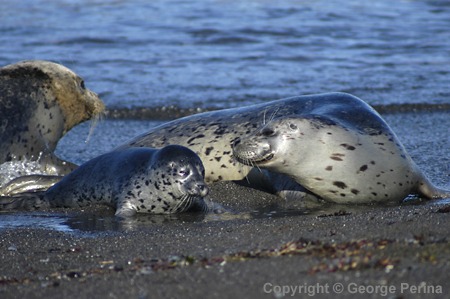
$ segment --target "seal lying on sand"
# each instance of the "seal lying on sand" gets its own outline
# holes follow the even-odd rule
[[[0,68],[0,188],[0,194],[11,194],[24,191],[31,185],[36,189],[47,187],[75,168],[74,164],[62,160],[54,155],[54,151],[60,138],[74,126],[84,121],[94,118],[98,118],[104,110],[104,105],[95,93],[86,88],[82,79],[66,67],[52,62],[35,60],[37,61],[25,61]],[[11,183],[5,186],[9,182],[14,179]]]
[[[118,148],[142,146],[160,147],[169,144],[179,144],[189,147],[199,155],[205,167],[207,182],[226,180],[241,180],[248,176],[249,183],[263,185],[271,184],[273,191],[284,197],[302,197],[306,195],[338,202],[353,203],[389,201],[402,201],[409,193],[415,193],[426,198],[435,198],[449,196],[446,192],[435,187],[428,181],[408,155],[393,132],[377,112],[364,102],[356,97],[343,93],[329,93],[323,94],[294,97],[247,107],[223,110],[197,114],[169,122],[151,129],[149,132],[135,138]],[[253,167],[266,167],[271,171],[267,177]]]
[[[97,204],[107,205],[116,209],[116,215],[122,217],[132,216],[136,213],[166,214],[183,212],[194,207],[201,210],[207,210],[203,197],[207,195],[209,190],[204,181],[204,169],[200,158],[192,151],[185,147],[174,145],[170,145],[161,149],[141,148],[130,148],[101,155],[83,164],[45,192],[41,194],[32,193],[22,194],[16,197],[0,197],[0,210],[21,209],[36,209],[48,207],[82,207]]]

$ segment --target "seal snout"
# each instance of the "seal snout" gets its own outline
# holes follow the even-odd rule
[[[192,195],[203,197],[204,197],[209,194],[209,189],[207,185],[203,182],[199,182],[195,183],[189,192]]]
[[[274,157],[274,153],[272,151],[270,144],[266,143],[256,143],[252,142],[244,141],[233,147],[233,156],[240,162],[247,165],[251,165],[254,163],[262,163],[270,161]]]

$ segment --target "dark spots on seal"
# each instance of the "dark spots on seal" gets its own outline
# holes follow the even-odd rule
[[[318,181],[322,181],[323,179],[319,177],[315,177],[314,179]]]
[[[360,191],[356,189],[351,189],[351,192],[356,195],[359,194]]]
[[[375,165],[376,164],[375,161],[371,161],[370,164]]]
[[[155,182],[154,185],[157,190],[160,190],[159,186],[157,182]]]
[[[365,164],[366,165],[362,165],[359,169],[359,171],[363,172],[367,170],[368,168],[369,167]]]
[[[333,160],[338,161],[343,161],[343,158],[342,157],[346,156],[343,154],[338,153],[334,153],[329,157]]]
[[[223,151],[223,155],[230,155],[231,153],[231,151]]]
[[[223,165],[222,163],[221,168],[227,168],[227,167],[224,163]]]
[[[346,197],[346,194],[344,193],[340,193],[341,198],[342,197]]]
[[[381,131],[374,131],[368,134],[371,136],[383,135],[381,134],[384,132]]]
[[[208,156],[214,148],[215,147],[207,147],[205,150],[205,155]]]
[[[347,188],[347,186],[344,182],[340,181],[335,181],[334,180],[333,185],[339,188],[343,189]]]
[[[214,159],[218,162],[220,162],[220,161],[222,157],[215,157]]]
[[[327,166],[325,169],[325,170],[330,171],[332,171],[333,167],[334,166]]]
[[[329,192],[333,194],[337,194],[339,192],[335,190],[328,190]]]
[[[187,140],[187,144],[192,145],[193,145],[192,142],[196,139],[202,138],[206,136],[204,134],[200,134],[195,136]]]
[[[372,195],[376,196],[379,195],[375,192],[371,192]]]
[[[341,144],[340,145],[348,150],[353,150],[357,149],[353,146],[345,143]]]

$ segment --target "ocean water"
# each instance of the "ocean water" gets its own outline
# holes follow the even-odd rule
[[[450,104],[450,1],[398,0],[361,1],[357,0],[288,0],[284,1],[254,0],[231,1],[227,0],[49,0],[20,1],[0,0],[0,66],[28,59],[45,59],[62,63],[75,71],[85,79],[87,87],[99,94],[109,109],[129,108],[135,111],[132,117],[139,116],[139,108],[209,109],[233,107],[302,94],[336,91],[350,92],[374,105],[382,106],[390,104]]]

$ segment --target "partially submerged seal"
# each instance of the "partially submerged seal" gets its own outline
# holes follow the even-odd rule
[[[16,197],[6,197],[0,198],[0,210],[21,209],[36,209],[50,207],[84,207],[96,204],[111,206],[116,209],[116,216],[125,217],[131,216],[137,213],[165,214],[178,213],[193,209],[206,211],[207,207],[203,199],[207,195],[209,190],[204,181],[204,169],[200,158],[188,148],[176,145],[170,145],[161,149],[143,148],[130,148],[101,155],[83,164],[45,192],[41,194],[33,193],[22,194]]]
[[[95,93],[86,88],[83,79],[69,69],[59,64],[47,61],[34,60],[21,62],[0,68],[0,194],[11,194],[26,191],[31,184],[35,188],[46,188],[74,169],[75,165],[67,161],[62,160],[55,156],[54,151],[60,138],[74,126],[86,120],[99,118],[104,110],[104,104]]]
[[[206,170],[205,181],[210,182],[225,180],[241,180],[247,177],[251,185],[263,186],[284,197],[300,197],[309,196],[340,202],[355,203],[394,200],[402,200],[411,192],[427,198],[435,198],[448,196],[446,192],[437,188],[430,183],[410,158],[395,135],[378,113],[363,101],[356,97],[345,93],[328,93],[322,94],[294,97],[246,107],[222,110],[197,114],[172,121],[153,128],[148,132],[133,139],[118,148],[142,146],[160,147],[169,144],[180,144],[190,148],[198,154],[202,160]],[[270,152],[269,142],[261,142],[264,138],[268,139],[271,129],[280,139],[271,138],[271,142],[276,143],[277,151],[262,159],[258,153]],[[268,157],[278,162],[277,166],[271,167],[269,161]],[[267,167],[271,173],[260,172],[258,168]],[[300,122],[288,122],[289,117]],[[300,129],[297,136],[292,132]],[[283,163],[296,166],[282,166]]]

